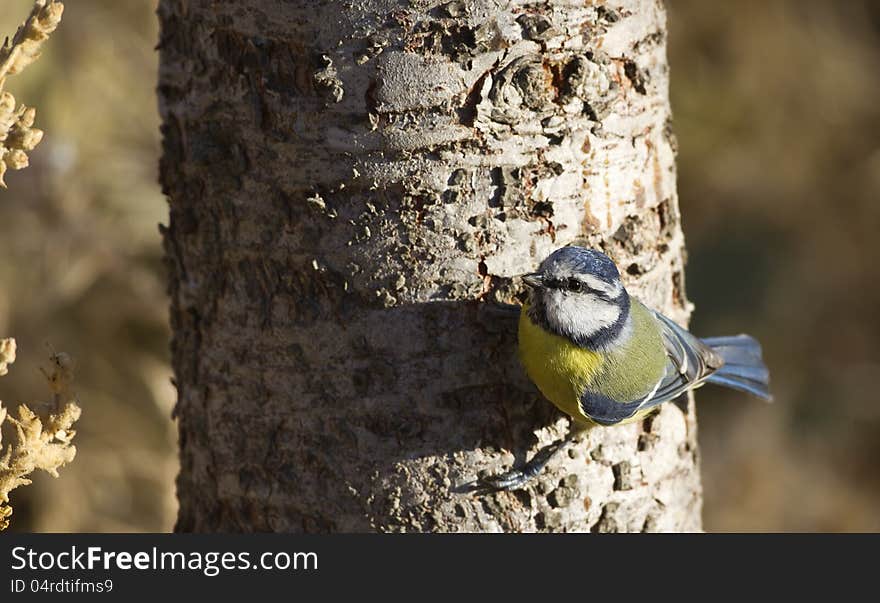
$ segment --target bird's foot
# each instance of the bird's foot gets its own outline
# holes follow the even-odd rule
[[[573,441],[569,436],[565,439],[555,442],[541,449],[522,467],[513,469],[499,475],[485,477],[480,479],[474,484],[472,491],[479,493],[485,493],[496,491],[518,489],[535,477],[540,474],[552,458]]]

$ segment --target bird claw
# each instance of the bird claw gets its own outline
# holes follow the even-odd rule
[[[566,439],[547,446],[534,455],[532,459],[519,468],[515,468],[498,475],[484,477],[471,484],[468,491],[483,494],[496,491],[506,491],[518,489],[535,477],[540,474],[555,454],[567,446],[570,441],[567,437]]]
[[[493,491],[511,490],[518,489],[538,474],[541,470],[535,471],[527,465],[520,469],[513,469],[498,475],[485,477],[479,480],[479,485],[486,490]]]

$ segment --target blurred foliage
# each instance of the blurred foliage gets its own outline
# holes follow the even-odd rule
[[[689,250],[688,287],[697,307],[692,328],[703,335],[750,331],[762,340],[773,375],[773,406],[710,387],[698,394],[707,530],[880,530],[880,406],[873,388],[880,378],[880,285],[875,264],[880,248],[880,9],[876,1],[795,0],[724,2],[669,0],[672,97],[679,148],[680,195]],[[58,480],[42,479],[13,495],[18,530],[170,530],[174,519],[175,433],[169,416],[175,393],[169,382],[167,313],[157,224],[166,220],[166,206],[155,180],[159,143],[156,105],[155,0],[78,0],[66,3],[65,20],[40,61],[9,83],[10,90],[40,108],[39,125],[48,132],[25,171],[6,175],[10,190],[0,193],[0,232],[7,253],[0,267],[0,334],[18,338],[18,370],[3,379],[3,400],[21,400],[43,385],[38,369],[46,338],[78,359],[78,391],[84,412],[78,426],[78,458]],[[4,0],[0,30],[11,33],[30,9],[32,0]],[[57,496],[64,489],[65,512],[35,502]]]
[[[6,84],[9,91],[39,108],[38,122],[47,135],[31,156],[29,169],[5,175],[9,189],[0,193],[0,237],[4,242],[4,260],[0,265],[0,334],[15,336],[19,344],[17,369],[4,379],[1,398],[9,405],[46,386],[38,368],[46,355],[45,341],[70,353],[78,361],[78,392],[84,412],[78,426],[78,456],[57,481],[38,475],[33,486],[15,491],[11,497],[17,515],[11,529],[45,531],[134,531],[171,529],[174,519],[175,432],[169,416],[175,393],[169,382],[167,312],[157,225],[168,213],[156,181],[159,140],[155,94],[157,25],[154,0],[78,0],[66,3],[64,22],[43,50],[42,58]],[[11,35],[31,10],[33,0],[4,0],[0,30]],[[64,505],[39,504],[46,500],[65,501]]]
[[[670,0],[670,53],[674,126],[679,142],[679,190],[689,253],[688,292],[697,307],[692,326],[697,333],[716,334],[750,331],[763,341],[776,401],[771,407],[708,387],[698,395],[707,530],[880,531],[880,405],[875,388],[880,379],[880,236],[880,2],[812,0],[717,2]]]

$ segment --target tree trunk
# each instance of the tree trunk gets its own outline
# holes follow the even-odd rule
[[[657,416],[636,425],[593,429],[523,490],[475,496],[458,488],[483,474],[502,472],[566,433],[568,422],[531,386],[516,360],[516,324],[490,308],[523,295],[519,278],[551,251],[574,241],[602,248],[619,263],[631,293],[680,320],[688,317],[682,277],[683,245],[676,194],[665,47],[665,11],[658,0],[508,2],[403,0],[274,2],[270,0],[161,0],[160,95],[164,142],[161,178],[170,202],[170,224],[163,229],[170,280],[181,455],[179,531],[590,531],[699,530],[701,501],[694,416],[667,404]]]

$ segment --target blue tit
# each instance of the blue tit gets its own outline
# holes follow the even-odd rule
[[[597,251],[571,245],[555,251],[542,262],[537,272],[523,276],[523,280],[530,289],[529,300],[521,307],[518,330],[520,359],[528,375],[544,396],[581,426],[612,426],[639,420],[665,402],[675,400],[705,383],[715,383],[769,400],[769,372],[762,360],[760,346],[755,339],[747,335],[698,339],[663,315],[647,307],[627,293],[613,260]],[[539,472],[564,443],[538,453],[526,467],[489,480],[486,485],[496,488],[516,487]]]

